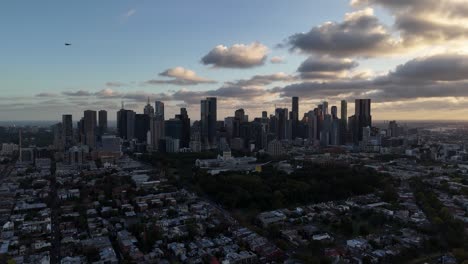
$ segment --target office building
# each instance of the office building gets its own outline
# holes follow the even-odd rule
[[[103,136],[106,132],[107,133],[108,126],[107,111],[103,110],[100,110],[98,113],[98,119],[99,135]]]
[[[363,139],[363,128],[368,127],[372,127],[371,104],[371,99],[356,99],[355,102],[355,115],[353,135],[354,142],[357,143]]]
[[[93,110],[88,110],[84,111],[84,117],[83,121],[84,121],[83,125],[85,140],[84,144],[89,146],[92,150],[96,147],[97,133],[97,112]]]
[[[189,147],[191,131],[190,124],[190,119],[187,112],[186,108],[181,108],[180,110],[180,114],[175,117],[182,121],[182,135],[180,139],[180,147],[183,148],[187,148]]]
[[[117,112],[117,126],[118,136],[123,139],[126,140],[130,140],[134,139],[135,135],[135,112],[131,110],[127,110],[122,107],[122,109]]]
[[[154,108],[150,103],[150,99],[148,96],[148,100],[146,106],[144,108],[144,114],[150,116],[150,117],[154,116],[154,112],[155,112]]]
[[[160,101],[155,101],[155,116],[156,116],[160,117],[163,121],[165,120],[165,116],[164,103]]]
[[[134,127],[135,138],[140,142],[147,142],[147,134],[150,129],[150,116],[146,114],[135,114],[135,129]]]
[[[63,148],[66,150],[71,147],[72,147],[74,143],[73,126],[72,115],[65,114],[67,115],[62,115],[62,134]]]
[[[163,117],[160,115],[156,115],[150,119],[150,142],[151,148],[155,151],[159,150],[160,143],[159,145],[160,141],[161,140],[165,137],[165,133],[164,122]]]
[[[275,110],[275,114],[276,124],[275,123],[276,131],[276,136],[278,140],[284,140],[287,138],[288,120],[288,109],[286,108],[278,108]]]
[[[217,111],[217,101],[216,97],[209,97],[204,100],[201,100],[201,117],[200,121],[201,125],[201,139],[202,143],[206,149],[210,149],[215,147],[216,143],[216,133]]]

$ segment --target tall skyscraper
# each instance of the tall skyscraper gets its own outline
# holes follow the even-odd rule
[[[148,132],[150,129],[150,116],[146,114],[135,114],[135,126],[134,130],[135,138],[140,142],[147,142],[147,136]]]
[[[123,108],[123,104],[121,109],[117,112],[117,128],[119,137],[126,140],[132,140],[135,136],[134,132],[135,124],[135,112],[131,110],[127,110]]]
[[[84,131],[85,141],[85,145],[87,145],[91,148],[95,148],[96,146],[97,128],[97,112],[93,110],[88,110],[84,111],[84,121],[83,125]]]
[[[324,116],[328,114],[329,114],[328,106],[328,102],[326,101],[325,100],[322,104],[322,113]]]
[[[371,105],[371,99],[356,99],[355,102],[355,125],[353,133],[353,138],[355,143],[357,143],[362,140],[363,136],[363,128],[372,126]]]
[[[278,108],[275,110],[276,124],[276,136],[278,140],[283,140],[287,138],[288,120],[288,109],[286,108]]]
[[[162,120],[165,120],[164,103],[160,101],[155,101],[155,116],[158,116],[162,118]]]
[[[341,107],[340,112],[341,110],[340,119],[340,124],[341,122],[340,131],[340,143],[345,145],[347,136],[348,130],[347,102],[346,100],[342,100],[341,103]]]
[[[340,109],[341,111],[340,118],[345,125],[346,127],[347,125],[347,118],[348,120],[347,111],[347,102],[346,100],[342,100],[341,103],[341,109]]]
[[[100,110],[98,113],[98,119],[99,117],[98,124],[99,122],[98,128],[99,126],[99,134],[102,135],[106,133],[107,133],[107,126],[108,128],[107,119],[107,111],[105,110]]]
[[[54,125],[53,125],[52,129],[53,129],[54,138],[53,143],[55,151],[56,150],[62,151],[64,149],[63,140],[63,125],[62,123],[58,123]]]
[[[338,119],[337,114],[337,108],[336,106],[332,106],[331,109],[331,113],[332,119]]]
[[[62,134],[63,146],[65,150],[67,150],[71,147],[73,146],[73,126],[72,115],[62,115]]]
[[[150,98],[148,97],[147,105],[144,108],[144,114],[150,116],[150,117],[154,116],[154,108],[150,103]]]
[[[152,149],[156,151],[159,150],[159,144],[162,139],[164,139],[165,135],[164,121],[163,116],[159,115],[154,115],[150,120],[150,138]]]
[[[291,131],[292,139],[296,138],[298,135],[299,116],[299,98],[297,97],[292,97],[292,104],[291,121]]]
[[[200,118],[201,125],[201,140],[205,147],[211,148],[215,147],[216,139],[216,132],[217,110],[217,101],[216,97],[209,97],[204,100],[201,100],[201,120]]]
[[[175,116],[177,117],[176,118],[180,119],[182,123],[182,136],[180,139],[180,147],[183,148],[188,148],[190,143],[190,119],[187,112],[186,108],[181,108],[180,110],[180,114]]]

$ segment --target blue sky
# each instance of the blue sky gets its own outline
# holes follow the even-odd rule
[[[385,29],[381,29],[376,25],[369,25],[370,31],[383,31],[388,41],[404,41],[406,29],[396,28],[394,23],[403,15],[402,10],[387,6],[380,0],[354,0],[365,4],[358,6],[342,0],[315,1],[305,0],[286,1],[282,0],[196,1],[153,1],[149,0],[133,1],[108,0],[96,1],[31,1],[14,0],[2,2],[0,13],[0,31],[2,35],[0,54],[0,85],[2,92],[0,100],[0,119],[6,120],[43,119],[59,118],[61,110],[78,115],[85,107],[82,102],[87,101],[90,105],[102,103],[102,99],[80,97],[81,100],[64,96],[65,92],[86,91],[93,94],[104,89],[111,89],[120,95],[136,92],[150,96],[153,101],[163,93],[167,95],[184,89],[192,92],[216,90],[235,80],[248,79],[255,75],[265,76],[281,72],[295,77],[296,83],[321,82],[325,80],[307,80],[296,70],[311,55],[318,61],[326,58],[354,60],[359,65],[354,72],[372,70],[371,78],[386,74],[415,56],[433,54],[434,47],[440,48],[439,44],[430,39],[425,39],[409,52],[400,52],[388,57],[379,45],[379,54],[343,53],[333,54],[315,50],[311,51],[297,43],[288,43],[288,37],[307,32],[329,21],[339,24],[344,22],[347,13],[359,17],[375,18]],[[268,48],[267,57],[262,63],[244,68],[202,64],[201,59],[219,44],[228,48],[236,44],[249,45],[256,42]],[[144,84],[147,80],[167,78],[157,75],[176,66],[195,72],[197,76],[217,83],[205,82],[195,85],[166,84],[152,85]],[[264,89],[267,93],[262,99],[288,102],[284,91],[272,97],[269,88],[290,86],[291,82],[279,81],[247,89]],[[249,109],[251,101],[242,106],[243,98],[229,97],[226,101],[226,116],[230,107],[239,106]],[[330,93],[316,93],[312,88],[305,88],[314,93],[315,98],[309,98],[310,108],[319,100],[334,100]],[[179,104],[193,104],[195,112],[197,105],[179,98],[168,102],[169,112],[176,111]],[[136,110],[141,110],[142,100],[128,101]],[[268,61],[275,56],[283,57],[284,63],[274,64]],[[408,0],[409,8],[416,8],[418,0]],[[106,100],[115,104],[122,99],[114,96]],[[35,96],[42,93],[55,94],[49,98]],[[325,82],[342,81],[345,71],[339,77]],[[110,87],[107,82],[122,83],[115,87]],[[370,86],[367,95],[375,91]],[[260,109],[254,109],[251,114],[257,114]],[[72,46],[65,46],[64,42],[71,42]],[[395,53],[393,47],[386,53]],[[43,106],[54,101],[49,108]],[[22,108],[21,104],[28,105],[28,109]],[[287,42],[283,48],[276,47]],[[417,96],[411,100],[421,100]],[[18,106],[11,106],[16,101]],[[31,105],[38,105],[37,110]]]
[[[341,19],[343,13],[349,8],[340,1],[297,1],[293,4],[287,1],[164,1],[112,1],[9,1],[0,11],[0,21],[4,41],[0,53],[3,62],[0,67],[0,78],[7,95],[17,95],[19,90],[25,93],[37,93],[45,89],[51,92],[56,91],[79,89],[98,89],[111,80],[126,82],[140,81],[154,77],[160,72],[168,68],[180,65],[196,71],[201,75],[227,81],[252,75],[252,70],[214,70],[199,63],[200,58],[213,47],[219,44],[249,43],[255,41],[260,41],[271,48],[298,29],[306,31],[312,26],[326,20]],[[279,66],[275,65],[255,69],[255,74],[266,73],[279,70],[287,72],[295,71],[295,64]],[[287,51],[272,49],[271,54],[288,55]],[[129,17],[124,16],[133,9],[135,13]],[[71,42],[73,46],[64,46],[63,42]],[[163,86],[155,89],[169,89]],[[288,60],[296,61],[296,57]]]

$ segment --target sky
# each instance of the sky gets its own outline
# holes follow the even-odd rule
[[[262,109],[272,113],[275,107],[291,107],[291,96],[300,96],[300,114],[311,111],[324,100],[339,107],[339,100],[350,100],[348,113],[352,113],[354,99],[371,98],[373,120],[468,120],[468,0],[315,0],[255,0],[220,1],[208,0],[175,0],[171,1],[131,0],[70,1],[50,0],[37,1],[5,0],[0,11],[0,30],[2,37],[0,49],[0,121],[29,120],[60,120],[62,114],[72,114],[77,121],[87,109],[108,111],[110,120],[114,119],[122,101],[126,108],[141,113],[148,99],[165,101],[167,119],[186,106],[192,119],[200,119],[200,99],[210,96],[218,97],[218,119],[233,115],[235,109],[244,108],[251,117],[260,116]]]

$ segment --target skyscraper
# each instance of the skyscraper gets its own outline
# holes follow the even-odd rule
[[[98,124],[99,130],[99,134],[102,135],[106,133],[107,133],[107,126],[108,128],[107,121],[107,111],[103,110],[100,110],[98,113],[99,121],[98,119],[99,125]]]
[[[332,119],[338,119],[337,114],[337,108],[336,106],[332,106],[331,109],[331,113]]]
[[[65,150],[67,150],[71,147],[73,146],[73,126],[72,115],[62,115],[62,134],[63,146]]]
[[[353,133],[353,138],[355,143],[357,143],[362,140],[363,136],[363,128],[372,126],[371,105],[371,99],[356,99],[355,102],[355,127]]]
[[[347,126],[347,118],[348,120],[347,111],[347,102],[346,100],[342,100],[341,103],[341,108],[340,111],[341,109],[340,119],[342,120],[342,124],[343,122],[346,128]]]
[[[190,119],[187,112],[186,108],[181,108],[180,110],[180,114],[175,116],[177,117],[176,118],[180,119],[182,123],[182,136],[180,139],[180,147],[183,148],[188,148],[190,143]]]
[[[123,105],[121,109],[117,112],[117,128],[119,137],[126,140],[130,140],[134,138],[135,134],[134,135],[135,121],[135,112],[131,110],[127,110],[123,108]]]
[[[348,129],[348,125],[347,106],[347,102],[346,100],[342,100],[341,103],[341,107],[340,112],[341,110],[340,119],[340,143],[345,145],[347,136]]]
[[[217,101],[216,97],[208,97],[204,100],[201,100],[201,140],[205,147],[210,148],[215,147],[216,139],[216,132],[217,110]]]
[[[328,102],[326,101],[325,100],[322,104],[322,113],[324,117],[326,115],[329,114],[328,109]]]
[[[155,116],[159,116],[163,120],[165,120],[164,103],[160,101],[155,101]]]
[[[288,132],[287,134],[288,124],[288,109],[286,108],[277,108],[275,111],[275,116],[277,121],[276,126],[276,136],[278,140],[282,140],[286,139]]]
[[[298,135],[299,114],[299,98],[297,97],[292,97],[292,104],[291,121],[291,127],[292,139],[296,138]]]
[[[154,114],[154,108],[150,103],[150,98],[148,97],[147,105],[144,108],[144,114],[150,116],[151,118]]]
[[[134,127],[135,138],[140,142],[147,142],[147,134],[150,129],[150,116],[146,114],[135,114],[135,129]]]
[[[91,148],[95,148],[96,146],[96,140],[97,132],[96,134],[97,122],[97,115],[96,111],[92,110],[87,110],[85,111],[84,112],[84,120],[83,126],[84,130],[85,142],[84,140],[85,145],[87,145]]]

